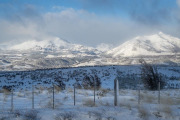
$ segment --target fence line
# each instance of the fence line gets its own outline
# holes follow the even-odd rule
[[[118,80],[114,80],[114,96],[112,96],[112,98],[114,97],[114,106],[118,106],[118,103],[120,99],[118,98],[121,98],[117,96],[119,96],[118,92],[119,92]],[[161,85],[159,81],[158,86],[158,91],[154,91],[148,92],[151,94],[149,95],[154,94],[151,92],[155,92],[157,95],[156,99],[153,99],[153,103],[155,101],[156,104],[161,104],[161,98],[163,103],[163,100],[161,94],[165,95],[165,93],[161,93],[161,88],[160,90]],[[58,104],[55,102],[59,102],[57,101],[56,100],[61,96],[57,96],[57,99],[55,100],[55,86],[53,83],[53,86],[50,90],[51,93],[50,94],[52,102],[52,104],[50,104],[50,108],[55,109],[55,103]],[[10,97],[11,95],[9,102],[11,107],[10,108],[12,112],[14,109],[15,108],[17,108],[16,102],[14,102],[14,97],[16,100],[17,96],[16,97],[17,93],[12,90],[11,91]],[[96,90],[96,82],[94,85],[94,90],[92,90],[91,97],[92,99],[94,96],[94,105],[92,106],[99,105],[97,104],[99,100],[98,99],[100,98],[98,94],[99,92],[100,91]],[[37,92],[35,92],[35,88],[33,84],[32,87],[32,91],[30,92],[32,96],[32,100],[29,100],[33,102],[32,103],[30,102],[32,105],[32,109],[38,108],[37,104],[41,105],[40,104],[40,102],[38,103],[35,101],[35,96]],[[141,93],[140,89],[138,89],[138,94],[136,91],[136,97],[137,97],[135,102],[139,101],[138,102],[139,106],[142,102],[146,102],[142,97],[141,99],[141,95],[146,95],[146,91]],[[75,106],[76,104],[76,94],[80,95],[76,91],[76,85],[74,85],[74,89],[72,89],[72,101],[70,101],[71,104]],[[40,98],[41,94],[37,94],[40,96],[36,97],[36,99],[40,100],[38,101],[42,101],[38,98]],[[172,98],[169,99],[180,99],[180,98],[179,98],[175,96]],[[26,93],[24,91],[24,98]],[[113,104],[113,99],[111,99],[111,100]],[[88,97],[89,96],[84,95],[84,96]],[[21,98],[19,97],[18,99],[21,99],[22,97]],[[42,104],[47,104],[45,103],[44,103]],[[20,91],[19,93],[21,93]],[[73,95],[74,93],[74,97]],[[167,95],[166,97],[168,97]],[[59,101],[60,99],[61,99],[60,97]],[[42,102],[44,102],[43,100]],[[14,106],[15,103],[15,107]]]

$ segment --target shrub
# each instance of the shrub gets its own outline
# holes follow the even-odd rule
[[[153,65],[149,64],[146,63],[145,60],[141,59],[140,61],[141,65],[141,78],[145,88],[151,90],[157,90],[158,88],[158,84],[160,81],[161,87],[162,89],[165,85],[165,83],[166,82],[162,81],[161,77],[162,79],[162,75],[159,73],[158,72],[157,67]]]
[[[100,78],[96,75],[92,76],[92,75],[87,76],[89,75],[87,75],[83,78],[82,85],[85,89],[89,89],[94,87],[94,79],[95,81],[96,88],[100,88],[101,86],[101,82]]]
[[[63,90],[67,87],[66,86],[64,82],[63,83],[63,78],[59,77],[55,77],[57,78],[54,78],[54,80],[56,84],[56,86],[60,87],[62,91]]]

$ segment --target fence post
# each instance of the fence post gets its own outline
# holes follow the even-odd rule
[[[75,105],[75,100],[76,102],[75,95],[75,83],[74,86],[74,107]]]
[[[138,90],[138,104],[140,104],[140,87]]]
[[[160,80],[158,83],[158,104],[160,104]]]
[[[140,79],[139,81],[139,85],[138,88],[139,86],[138,91],[138,103],[140,106],[140,98],[141,100],[140,95],[140,88],[141,90],[140,85]]]
[[[119,95],[119,80],[117,78],[116,84],[117,94],[117,98]],[[117,101],[118,103],[118,98]]]
[[[115,78],[114,83],[114,106],[117,106],[117,80]]]
[[[15,110],[14,109],[13,100],[13,88],[11,91],[11,111]]]
[[[95,77],[94,79],[94,107],[95,105],[95,96],[96,84]]]
[[[54,83],[53,86],[53,110],[55,108],[54,103]]]
[[[32,109],[34,109],[34,85],[32,85]]]

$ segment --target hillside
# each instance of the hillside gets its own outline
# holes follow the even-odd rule
[[[27,71],[5,72],[0,72],[0,88],[4,87],[10,89],[28,89],[32,87],[32,84],[36,86],[37,88],[41,86],[50,87],[54,84],[63,88],[70,87],[72,87],[76,83],[79,87],[83,88],[87,85],[90,87],[94,80],[95,79],[101,83],[99,87],[113,89],[114,79],[119,79],[121,88],[123,88],[136,89],[140,79],[140,66],[97,66],[95,67],[85,67],[71,68],[49,69],[39,70]],[[168,83],[167,86],[169,88],[180,88],[180,80],[179,82],[180,76],[180,67],[173,67],[159,66],[158,69],[159,73],[161,73],[163,78],[162,79]]]
[[[139,36],[131,40],[130,40],[115,48],[110,51],[107,52],[107,54],[111,54],[113,57],[117,57],[121,56],[126,57],[143,56],[150,56],[167,55],[171,55],[180,53],[180,39],[173,37],[169,35],[167,35],[161,32],[157,33],[159,34],[156,34],[148,36]]]

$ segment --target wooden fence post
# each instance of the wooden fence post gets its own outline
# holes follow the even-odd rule
[[[139,86],[138,91],[138,105],[140,105],[140,98],[141,100],[140,93],[140,88],[141,90],[140,83],[140,79],[139,81],[139,85],[138,88]]]
[[[160,104],[160,80],[158,83],[158,104]]]
[[[53,85],[53,110],[55,108],[54,101],[54,96],[55,98],[54,93],[54,83]]]
[[[76,100],[75,93],[75,83],[74,85],[74,107],[75,105]]]
[[[95,95],[96,85],[96,81],[94,77],[94,107],[95,105]]]
[[[118,92],[118,80],[115,79],[114,82],[114,106],[117,106],[117,102],[118,102],[117,98],[118,94],[117,96]]]
[[[32,109],[34,109],[34,85],[32,85]]]
[[[11,111],[15,110],[14,109],[13,98],[13,88],[11,91]]]

